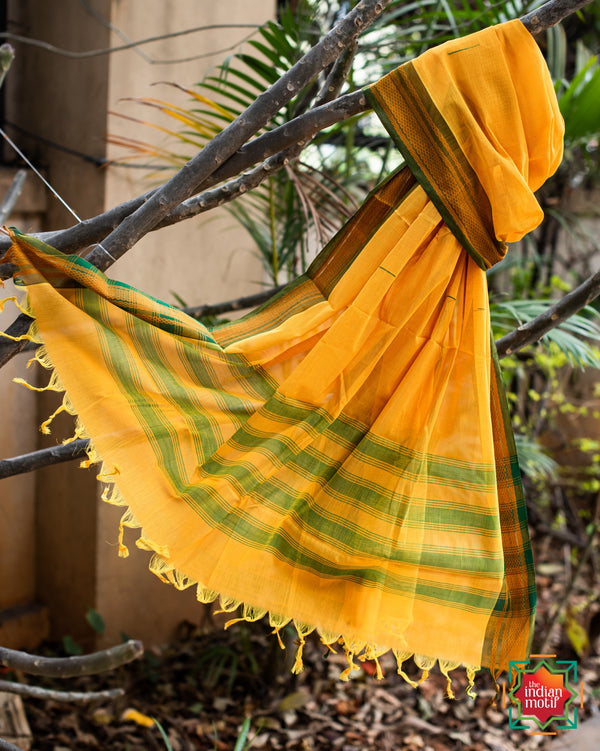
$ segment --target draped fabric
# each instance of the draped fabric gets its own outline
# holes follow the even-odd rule
[[[542,214],[532,193],[558,166],[562,147],[562,124],[549,75],[536,44],[518,20],[443,45],[390,73],[365,92],[408,164],[388,177],[318,256],[307,272],[253,314],[210,330],[173,307],[110,279],[76,256],[66,256],[35,239],[13,232],[13,245],[4,260],[17,265],[16,281],[27,289],[33,337],[45,344],[37,359],[54,368],[52,387],[66,389],[65,407],[79,416],[78,435],[88,435],[103,463],[100,479],[107,483],[104,499],[127,506],[122,525],[142,528],[137,545],[152,552],[150,570],[179,587],[195,585],[201,602],[220,598],[222,606],[251,621],[267,614],[276,633],[292,620],[301,638],[295,668],[299,671],[305,636],[316,628],[326,644],[342,646],[348,658],[347,678],[357,659],[372,659],[393,649],[399,668],[410,655],[426,672],[437,659],[444,673],[462,663],[470,674],[483,665],[496,674],[512,660],[528,658],[536,591],[518,463],[490,331],[485,269],[502,258],[506,245],[538,225]]]

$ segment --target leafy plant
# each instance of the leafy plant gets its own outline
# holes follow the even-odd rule
[[[164,742],[167,751],[173,751],[173,749],[169,739],[161,723],[156,718],[152,718],[154,721],[154,723],[158,729],[161,736]]]
[[[86,614],[86,619],[88,623],[92,628],[98,635],[103,635],[105,631],[105,622],[101,615],[94,608],[89,608]]]
[[[572,316],[543,336],[542,341],[555,344],[572,366],[582,368],[587,366],[600,367],[600,350],[591,342],[600,342],[600,314],[590,306],[586,306],[582,312]],[[498,337],[508,333],[515,328],[545,313],[557,301],[550,299],[513,299],[509,300],[492,302],[490,308],[493,329]]]

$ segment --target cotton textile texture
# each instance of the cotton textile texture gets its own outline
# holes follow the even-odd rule
[[[152,552],[150,569],[179,588],[194,584],[202,602],[221,598],[222,607],[252,621],[267,614],[276,633],[292,619],[301,640],[294,670],[301,669],[304,637],[316,628],[325,643],[346,650],[349,677],[357,659],[374,659],[392,648],[399,666],[412,655],[425,676],[437,659],[444,673],[463,664],[471,677],[482,666],[496,674],[512,660],[528,658],[535,603],[533,567],[518,465],[491,336],[485,270],[504,256],[506,245],[534,228],[543,217],[533,193],[555,169],[561,159],[563,126],[548,71],[534,40],[518,20],[442,45],[387,75],[365,92],[409,165],[381,184],[315,260],[308,272],[261,308],[238,321],[209,330],[175,308],[111,280],[76,256],[66,256],[30,237],[13,232],[13,245],[4,260],[19,266],[15,280],[26,287],[33,337],[45,344],[37,359],[55,369],[50,387],[66,389],[66,407],[81,419],[77,434],[89,436],[101,461],[106,500],[128,506],[122,524],[143,529],[137,545]]]

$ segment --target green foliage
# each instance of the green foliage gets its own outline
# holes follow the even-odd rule
[[[244,721],[241,728],[240,732],[235,744],[234,751],[243,751],[251,746],[247,741],[251,725],[251,721],[248,716]]]
[[[565,122],[565,138],[568,143],[582,139],[593,137],[600,131],[600,67],[597,57],[590,54],[580,41],[577,45],[577,73],[570,82],[562,81],[560,87],[563,91],[559,98],[559,106]]]
[[[522,471],[532,479],[537,485],[554,481],[558,478],[558,464],[548,453],[544,451],[539,442],[521,432],[515,433],[515,441],[519,463]]]
[[[89,608],[86,614],[86,619],[88,623],[92,628],[98,635],[103,635],[105,631],[105,624],[104,620],[100,614],[93,608]]]
[[[174,751],[168,737],[161,723],[156,718],[152,718],[155,724],[158,729],[166,747],[168,751]]]
[[[62,637],[63,647],[66,654],[70,656],[74,656],[83,654],[83,648],[70,635],[66,635]]]
[[[395,0],[382,15],[362,37],[360,52],[365,58],[369,72],[369,80],[375,80],[375,73],[386,72],[392,68],[423,53],[430,47],[451,39],[463,36],[522,15],[540,3],[520,0],[502,0],[490,3],[485,0],[419,0],[415,2]]]

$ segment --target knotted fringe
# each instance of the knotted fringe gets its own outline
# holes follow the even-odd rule
[[[292,618],[275,614],[207,588],[201,583],[191,579],[174,568],[168,547],[156,543],[145,536],[141,525],[128,507],[117,486],[119,472],[118,466],[106,466],[90,441],[86,453],[88,458],[80,462],[80,467],[85,468],[98,464],[101,468],[96,478],[105,485],[100,499],[110,504],[127,508],[120,520],[118,535],[118,555],[125,558],[130,554],[124,542],[125,528],[142,529],[136,543],[137,548],[152,553],[148,568],[160,579],[182,590],[195,585],[198,602],[208,604],[219,600],[220,609],[216,613],[233,613],[239,609],[241,614],[225,623],[225,629],[241,621],[253,622],[267,616],[280,647],[286,649],[280,634],[282,629],[291,624],[297,632],[297,649],[292,670],[295,675],[303,670],[303,653],[307,636],[315,631],[320,635],[320,640],[330,652],[336,653],[334,646],[341,646],[346,657],[347,665],[338,678],[347,682],[354,671],[360,671],[360,663],[373,660],[376,670],[376,678],[380,680],[385,678],[379,660],[390,648],[323,631],[316,626],[297,621]],[[449,699],[454,699],[449,672],[459,667],[459,663],[412,653],[392,648],[397,666],[397,673],[414,688],[426,680],[436,662],[447,681],[446,694]],[[43,433],[49,434],[51,421],[63,411],[76,416],[75,434],[62,442],[67,444],[78,438],[89,438],[69,399],[44,347],[40,345],[34,357],[26,364],[28,368],[34,361],[52,372],[48,384],[42,387],[34,387],[21,378],[14,378],[15,382],[37,392],[54,391],[63,393],[62,405],[39,427]],[[470,698],[475,699],[474,681],[478,666],[464,665],[469,683],[465,692]],[[417,681],[410,678],[403,669],[403,665],[411,656],[422,673]],[[7,337],[16,341],[25,340],[41,344],[34,320],[28,332],[20,337]],[[7,301],[12,301],[21,312],[33,317],[28,308],[20,304],[14,296],[0,301],[0,313]]]

